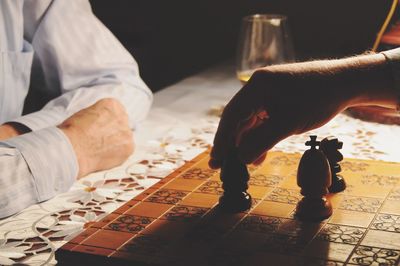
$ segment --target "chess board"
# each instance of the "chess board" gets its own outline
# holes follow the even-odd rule
[[[328,195],[334,207],[333,216],[319,223],[302,222],[294,218],[295,207],[301,196],[296,181],[296,171],[301,154],[271,152],[263,165],[249,168],[251,175],[248,192],[253,196],[253,208],[246,212],[235,214],[222,213],[217,207],[218,200],[223,191],[218,171],[210,170],[207,165],[209,153],[205,152],[125,204],[102,220],[93,224],[83,232],[56,252],[56,259],[62,265],[156,265],[398,265],[400,253],[400,164],[377,161],[366,161],[346,159],[341,162],[342,173],[348,185],[347,189],[341,193]]]

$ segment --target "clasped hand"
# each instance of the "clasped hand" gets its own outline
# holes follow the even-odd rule
[[[78,179],[90,173],[111,168],[121,164],[134,151],[133,135],[129,126],[127,113],[121,103],[115,99],[108,98],[100,100],[94,104],[74,114],[58,126],[65,134],[68,138],[72,145],[79,165]],[[0,125],[0,140],[5,140],[17,136],[22,133],[8,124]]]
[[[71,142],[78,160],[79,168],[78,178],[82,177],[90,173],[111,168],[121,164],[134,151],[133,135],[128,122],[128,116],[123,106],[118,100],[112,99],[101,99],[93,105],[76,113],[62,123],[59,127],[67,136]]]

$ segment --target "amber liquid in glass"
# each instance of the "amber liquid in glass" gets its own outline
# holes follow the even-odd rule
[[[253,71],[245,71],[243,72],[238,72],[237,75],[238,80],[243,84],[241,85],[245,85],[248,81],[249,80],[253,73]]]

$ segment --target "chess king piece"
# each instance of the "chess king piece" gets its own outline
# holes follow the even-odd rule
[[[249,173],[245,164],[240,161],[237,155],[236,150],[232,150],[228,155],[222,166],[220,174],[220,178],[223,183],[222,186],[224,190],[223,194],[219,200],[219,206],[225,211],[235,213],[244,211],[250,209],[252,202],[251,194],[247,193],[249,177]]]
[[[326,197],[328,193],[328,188],[331,184],[331,173],[329,163],[325,155],[322,150],[315,148],[321,143],[315,140],[318,138],[315,136],[310,136],[311,140],[306,142],[306,145],[312,147],[306,151],[301,158],[298,168],[297,177],[297,183],[301,189],[301,193],[304,197],[298,202],[296,209],[296,215],[300,220],[319,221],[323,220],[331,216],[332,212],[332,205]]]
[[[343,155],[339,151],[343,146],[343,142],[339,142],[337,138],[324,138],[320,144],[320,150],[322,150],[326,156],[329,162],[332,176],[332,183],[329,188],[329,192],[334,193],[345,191],[346,185],[344,178],[337,173],[341,172],[341,166],[337,163],[343,160]]]

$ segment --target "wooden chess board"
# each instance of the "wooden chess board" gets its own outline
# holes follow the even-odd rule
[[[210,170],[207,165],[208,153],[204,153],[197,157],[83,232],[56,252],[56,258],[60,264],[115,265],[398,265],[400,253],[400,164],[377,161],[344,160],[341,164],[348,187],[344,192],[330,195],[334,209],[333,215],[328,219],[320,223],[301,222],[294,218],[295,206],[301,198],[296,181],[296,171],[300,155],[271,152],[263,165],[258,167],[250,167],[251,178],[249,182],[249,192],[254,199],[253,208],[248,212],[236,214],[223,213],[216,208],[222,190],[218,171]]]

